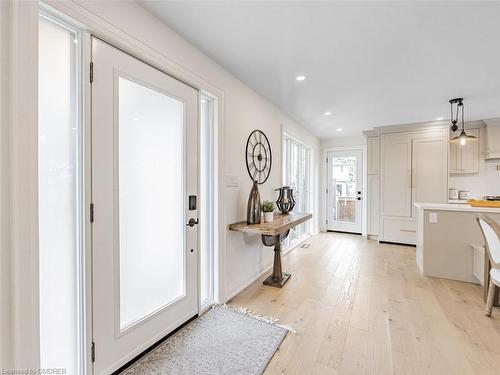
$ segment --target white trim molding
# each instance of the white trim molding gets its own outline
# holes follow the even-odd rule
[[[9,197],[10,187],[10,179],[7,177],[10,175],[9,154],[9,130],[11,121],[10,118],[10,90],[11,84],[9,59],[10,53],[11,3],[3,1],[0,4],[0,75],[1,79],[0,92],[0,336],[5,343],[11,343],[12,336],[11,323],[11,300],[10,239],[10,201]],[[8,368],[12,367],[12,360],[11,345],[0,345],[0,368]]]
[[[327,231],[327,227],[326,223],[327,217],[327,200],[328,198],[326,193],[327,185],[327,178],[328,174],[327,167],[327,156],[329,152],[340,151],[349,151],[354,150],[362,152],[363,183],[363,193],[362,216],[362,236],[366,237],[367,235],[367,181],[366,175],[367,163],[367,144],[358,144],[360,145],[342,146],[331,146],[322,148],[321,153],[322,160],[321,165],[321,172],[322,178],[320,192],[321,201],[320,216],[320,230],[323,232]]]
[[[37,126],[38,114],[38,1],[9,1],[2,3],[2,32],[6,31],[5,41],[9,44],[2,47],[2,71],[2,79],[7,76],[11,79],[6,85],[8,93],[2,92],[2,110],[6,108],[7,112],[2,114],[2,146],[7,147],[8,153],[2,160],[2,176],[8,176],[8,181],[2,181],[2,198],[2,219],[9,219],[9,223],[2,220],[2,258],[5,250],[3,247],[7,241],[9,246],[10,274],[10,314],[11,338],[2,348],[10,345],[8,366],[18,368],[39,368],[38,262],[38,202],[37,191],[38,165],[37,150],[38,130]],[[8,26],[3,23],[8,18]],[[8,47],[5,55],[3,47]]]

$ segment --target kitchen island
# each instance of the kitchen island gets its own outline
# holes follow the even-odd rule
[[[476,220],[476,215],[482,213],[490,216],[500,224],[500,208],[475,207],[465,204],[437,204],[415,203],[417,210],[417,240],[416,261],[421,272],[425,275],[482,284],[485,278],[480,274],[488,267],[483,266],[487,259],[486,253],[481,257],[483,264],[478,264],[478,256],[474,257],[474,250],[483,249],[484,242]]]

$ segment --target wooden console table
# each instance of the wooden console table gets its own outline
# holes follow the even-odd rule
[[[272,223],[248,224],[244,221],[228,225],[230,230],[261,235],[264,246],[274,246],[274,256],[273,273],[264,280],[262,284],[280,288],[290,279],[290,274],[282,272],[281,259],[281,242],[288,236],[290,229],[312,218],[312,214],[304,213],[291,213],[286,215],[280,214],[274,214],[274,220]]]

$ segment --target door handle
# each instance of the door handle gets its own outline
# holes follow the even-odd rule
[[[186,225],[187,226],[193,227],[194,226],[198,224],[199,222],[199,221],[197,218],[196,220],[193,218],[192,217]]]

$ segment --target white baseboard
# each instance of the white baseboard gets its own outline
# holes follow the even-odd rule
[[[238,287],[231,292],[225,297],[224,302],[225,303],[232,299],[233,298],[257,280],[266,273],[270,272],[272,268],[273,264],[271,263],[269,266],[265,267],[262,271],[255,274],[249,278]]]

